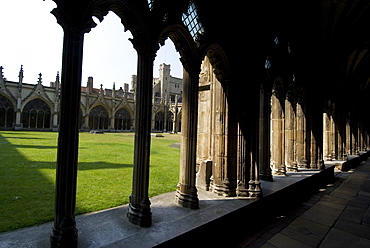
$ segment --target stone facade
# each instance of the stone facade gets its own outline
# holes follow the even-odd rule
[[[61,88],[59,72],[55,81],[50,83],[50,86],[44,86],[42,82],[42,76],[40,72],[37,84],[23,83],[23,68],[20,69],[18,82],[9,81],[4,78],[2,66],[0,68],[0,130],[41,130],[58,131],[60,90]],[[129,90],[129,84],[125,83],[123,88],[116,89],[114,84],[112,89],[103,89],[103,84],[98,88],[94,88],[94,84],[93,77],[89,77],[87,81],[86,87],[81,87],[81,96],[79,126],[81,131],[97,130],[112,131],[135,131],[135,93],[137,76],[133,74],[131,84],[131,90]],[[153,79],[153,94],[152,127],[152,132],[176,132],[180,130],[181,110],[182,79],[170,76],[170,65],[161,64],[159,70],[159,77]]]

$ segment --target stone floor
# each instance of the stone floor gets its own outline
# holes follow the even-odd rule
[[[190,241],[193,247],[202,247],[210,241],[222,240],[226,242],[212,242],[214,247],[224,247],[225,243],[229,244],[228,240],[233,240],[228,247],[340,247],[344,244],[356,244],[356,247],[370,247],[369,205],[370,189],[370,161],[356,168],[353,172],[343,173],[336,172],[338,177],[334,184],[330,185],[303,203],[265,224],[254,233],[234,236],[222,236],[228,229],[232,230],[233,222],[216,222],[233,214],[237,221],[240,217],[241,223],[251,226],[248,220],[260,214],[256,208],[252,211],[247,210],[257,203],[270,199],[279,201],[275,196],[290,188],[294,189],[304,182],[316,177],[325,172],[317,170],[304,170],[298,173],[289,173],[287,177],[274,177],[274,182],[262,182],[264,197],[260,200],[236,198],[225,198],[205,191],[199,190],[200,210],[192,210],[179,207],[174,204],[174,192],[161,195],[151,198],[153,219],[153,225],[149,228],[141,228],[128,222],[126,217],[127,205],[94,213],[78,216],[76,220],[79,231],[79,247],[153,247],[158,245],[162,247],[188,247]],[[0,248],[11,247],[49,247],[49,236],[53,223],[47,223],[42,225],[13,231],[0,234]],[[205,234],[201,241],[194,236],[187,237],[186,233],[196,232]],[[250,213],[250,217],[236,214],[244,209]],[[174,240],[175,246],[171,243],[165,245],[167,240]],[[211,230],[212,234],[208,234],[205,230]],[[330,164],[327,169],[335,166]],[[239,228],[240,223],[234,223]],[[219,228],[221,236],[217,234]],[[184,236],[184,239],[178,238]]]
[[[277,217],[276,219],[248,237],[244,241],[240,242],[239,247],[261,247],[265,248],[276,247],[282,248],[327,247],[343,248],[354,247],[358,248],[363,247],[370,248],[370,158],[368,160],[355,168],[347,172],[336,172],[336,179],[334,183],[328,185],[302,203],[283,215]]]

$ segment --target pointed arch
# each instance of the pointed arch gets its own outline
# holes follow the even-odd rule
[[[118,109],[115,114],[115,123],[114,121],[115,126],[115,130],[120,131],[126,131],[131,130],[133,115],[130,110],[125,107],[122,107]]]
[[[231,73],[230,64],[226,54],[223,48],[218,44],[212,44],[207,47],[202,54],[202,61],[206,55],[209,59],[214,69],[213,72],[218,80],[222,83],[227,80],[229,80]]]
[[[13,100],[5,95],[5,94],[0,93],[0,129],[11,129],[14,125],[15,121],[15,104]]]
[[[22,111],[22,118],[23,128],[28,129],[48,129],[51,127],[51,123],[52,119],[51,116],[51,112],[52,106],[45,99],[38,97],[37,98],[29,99],[24,105]]]
[[[103,130],[107,130],[109,127],[110,122],[109,113],[107,109],[104,105],[100,104],[98,104],[91,108],[89,112],[89,128],[90,130],[94,129]]]
[[[174,24],[176,25],[171,25],[163,29],[158,38],[158,42],[163,46],[167,38],[170,38],[174,44],[176,49],[180,54],[180,60],[185,70],[190,74],[196,73],[195,74],[199,73],[200,67],[200,58],[196,44],[193,39],[187,28],[182,24]]]

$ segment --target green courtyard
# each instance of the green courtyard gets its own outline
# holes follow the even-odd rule
[[[0,131],[0,232],[38,224],[53,220],[55,174],[58,132],[18,132]],[[78,174],[77,185],[76,215],[113,207],[128,203],[131,192],[134,139],[134,133],[112,133],[98,134],[80,133]],[[180,142],[180,135],[165,134],[165,137],[152,137],[151,152],[149,197],[175,190],[178,182],[180,150],[169,145]]]

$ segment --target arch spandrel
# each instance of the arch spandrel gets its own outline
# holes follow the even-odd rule
[[[98,18],[101,23],[110,10],[115,13],[120,18],[126,32],[129,29],[134,39],[130,39],[134,46],[135,50],[142,53],[149,47],[151,47],[150,52],[154,55],[158,48],[153,35],[154,30],[148,27],[156,26],[149,17],[151,16],[148,6],[142,4],[142,1],[133,1],[99,0],[91,1],[87,0],[73,1],[52,0],[57,4],[57,8],[53,9],[51,13],[56,17],[58,24],[60,24],[64,30],[69,30],[81,34],[90,32],[92,28],[96,27],[97,25],[92,18],[93,16]]]
[[[272,94],[276,96],[277,98],[281,100],[283,98],[284,94],[284,84],[281,77],[277,77],[274,81],[273,85],[272,86]]]
[[[16,103],[13,98],[9,96],[5,93],[4,92],[0,92],[0,98],[3,97],[11,103],[14,109],[16,109]]]
[[[230,64],[227,56],[223,48],[218,44],[213,44],[208,46],[207,46],[202,53],[202,59],[203,61],[206,55],[209,59],[211,64],[214,69],[213,72],[219,81],[222,82],[228,81],[230,78],[231,73]]]
[[[201,62],[201,58],[199,54],[197,46],[189,32],[187,28],[182,24],[176,24],[165,27],[158,37],[158,43],[164,46],[166,38],[170,38],[174,44],[176,49],[180,55],[180,60],[185,70],[190,74],[199,75]]]

